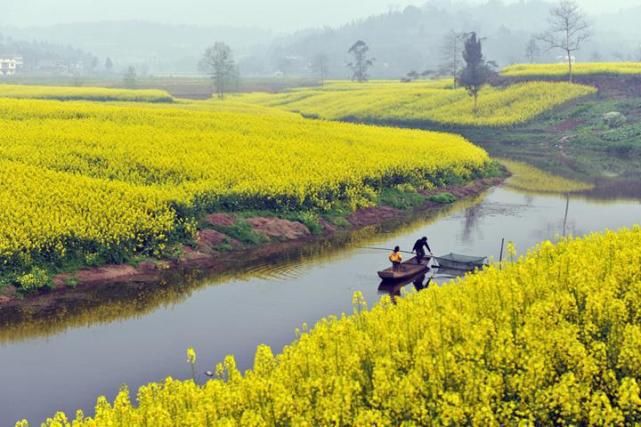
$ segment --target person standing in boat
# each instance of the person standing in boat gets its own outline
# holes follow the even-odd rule
[[[419,264],[426,255],[425,248],[432,255],[431,249],[428,243],[428,237],[422,237],[421,239],[417,240],[413,247],[412,252],[416,252],[416,260]]]
[[[400,252],[400,247],[396,246],[389,256],[389,260],[391,261],[392,265],[394,271],[398,271],[402,262],[402,256]]]

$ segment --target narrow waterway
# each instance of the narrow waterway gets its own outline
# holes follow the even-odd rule
[[[351,311],[351,296],[361,290],[371,305],[380,298],[376,271],[387,266],[387,253],[361,248],[365,246],[410,248],[416,238],[427,234],[435,254],[452,252],[498,257],[501,238],[512,241],[521,253],[543,240],[629,226],[641,222],[641,203],[637,200],[599,200],[559,195],[532,195],[501,187],[491,190],[474,200],[461,202],[436,214],[430,214],[399,226],[365,230],[339,242],[320,242],[312,248],[301,249],[229,276],[216,278],[197,285],[171,286],[152,292],[141,288],[140,294],[126,301],[115,300],[111,303],[89,309],[82,316],[59,313],[47,322],[6,327],[0,331],[0,425],[7,426],[26,416],[34,425],[60,409],[72,415],[78,407],[91,412],[96,396],[103,394],[112,399],[122,383],[135,390],[142,384],[169,376],[187,379],[191,374],[185,359],[185,349],[191,345],[197,349],[199,373],[209,370],[227,354],[234,354],[241,369],[250,367],[256,346],[264,342],[278,351],[295,337],[295,329],[305,322],[312,325],[323,316]]]

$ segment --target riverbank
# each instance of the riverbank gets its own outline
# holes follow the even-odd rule
[[[241,264],[246,265],[276,256],[289,250],[329,238],[338,233],[350,233],[368,227],[398,221],[423,212],[434,211],[453,201],[471,198],[502,182],[505,176],[478,179],[466,184],[448,186],[427,192],[388,192],[382,196],[379,205],[350,212],[319,216],[315,221],[292,220],[264,212],[259,217],[256,212],[218,213],[208,215],[201,224],[197,239],[190,244],[181,244],[175,248],[175,257],[138,259],[129,264],[107,265],[85,268],[58,274],[53,278],[51,287],[31,294],[21,294],[16,287],[6,286],[0,291],[0,325],[26,311],[32,316],[52,314],[62,305],[69,305],[74,301],[81,300],[98,288],[108,288],[114,291],[118,288],[158,287],[164,284],[183,280],[222,274]]]

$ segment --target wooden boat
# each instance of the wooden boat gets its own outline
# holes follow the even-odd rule
[[[479,270],[487,266],[487,257],[471,256],[452,253],[443,256],[435,257],[434,258],[438,263],[438,267],[443,269],[463,271],[470,271]]]
[[[385,281],[398,281],[410,279],[418,275],[428,271],[431,260],[430,256],[423,258],[419,264],[415,256],[400,265],[396,271],[391,267],[378,272],[378,276]]]

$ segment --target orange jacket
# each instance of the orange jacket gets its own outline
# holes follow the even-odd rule
[[[402,262],[402,255],[399,253],[401,252],[392,252],[389,256],[389,260],[394,263],[395,262]]]

